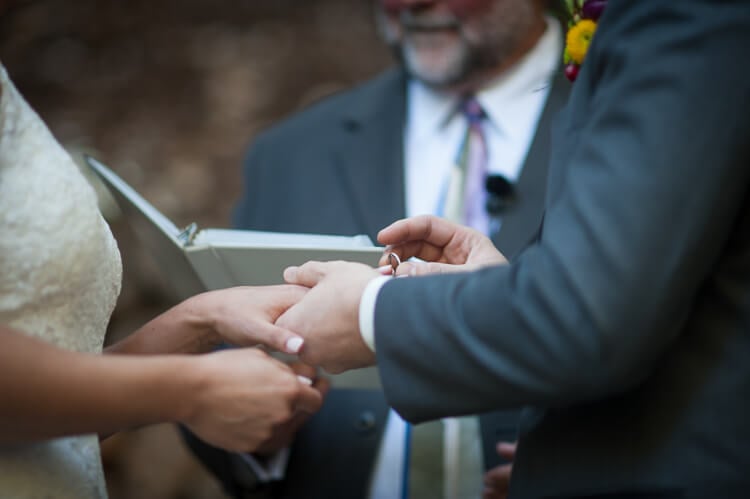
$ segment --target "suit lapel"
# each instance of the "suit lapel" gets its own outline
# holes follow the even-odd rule
[[[541,224],[543,214],[550,146],[550,123],[557,111],[562,108],[566,101],[570,90],[570,83],[566,80],[562,71],[557,71],[534,137],[516,185],[517,199],[512,208],[504,215],[499,232],[493,237],[493,241],[506,257],[513,258],[526,246],[533,241]]]
[[[340,136],[336,142],[333,154],[333,163],[342,184],[343,192],[348,193],[352,214],[363,232],[374,238],[378,231],[387,225],[404,216],[405,212],[403,153],[403,129],[405,118],[405,92],[406,82],[405,75],[400,70],[392,70],[358,98],[342,118]]]

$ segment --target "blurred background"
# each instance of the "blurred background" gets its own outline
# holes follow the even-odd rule
[[[231,208],[240,195],[242,156],[255,134],[279,120],[325,96],[370,77],[393,62],[375,30],[370,0],[0,0],[0,57],[15,84],[59,140],[77,158],[86,151],[105,162],[180,227],[194,221],[203,227],[228,227]],[[162,425],[113,436],[103,443],[103,457],[111,499],[147,498],[160,499],[224,498],[218,486],[187,453],[171,425]],[[149,256],[140,250],[122,220],[110,221],[124,259],[123,290],[108,333],[108,341],[122,337],[173,303]]]

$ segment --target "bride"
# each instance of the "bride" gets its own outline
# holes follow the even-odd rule
[[[302,340],[272,324],[277,317],[304,294],[303,289],[291,286],[233,288],[195,296],[152,320],[127,338],[102,352],[103,336],[120,289],[121,265],[117,246],[97,207],[94,193],[73,162],[15,88],[0,63],[0,401],[0,496],[17,498],[48,497],[79,499],[106,497],[97,437],[119,430],[160,422],[180,422],[211,444],[233,450],[251,451],[270,437],[275,427],[301,412],[310,413],[320,408],[323,382],[306,383],[314,373],[308,366],[289,367],[253,347],[206,353],[222,342],[248,346],[262,343],[296,354]]]

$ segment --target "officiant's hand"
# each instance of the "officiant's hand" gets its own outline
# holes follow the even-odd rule
[[[485,473],[484,478],[484,487],[482,499],[507,499],[512,472],[513,462],[515,456],[517,444],[508,442],[498,442],[496,446],[496,451],[507,463],[496,466]]]
[[[378,235],[378,241],[387,246],[379,264],[388,265],[388,253],[396,253],[403,262],[396,269],[396,276],[420,275],[437,273],[471,271],[482,267],[507,263],[506,259],[495,247],[491,240],[478,231],[431,215],[423,215],[400,220],[381,230]],[[409,257],[417,257],[425,262],[406,261]]]
[[[293,331],[304,338],[304,344],[300,352],[300,358],[308,364],[320,366],[330,373],[338,373],[350,369],[368,366],[375,364],[375,355],[362,339],[359,326],[359,304],[364,289],[369,281],[381,275],[378,271],[364,264],[337,261],[335,262],[309,262],[299,267],[290,267],[285,270],[284,275],[286,282],[312,288],[298,303],[287,310],[279,319],[276,324],[282,328]]]

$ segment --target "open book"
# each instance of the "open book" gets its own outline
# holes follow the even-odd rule
[[[288,266],[301,264],[311,260],[344,260],[376,265],[384,248],[374,246],[367,235],[345,236],[282,233],[246,230],[220,229],[199,229],[194,222],[181,230],[106,166],[90,156],[85,156],[86,162],[107,187],[144,246],[152,253],[179,298],[183,299],[203,291],[241,285],[258,285],[279,284],[283,282],[282,271]]]
[[[299,265],[311,260],[327,261],[334,260],[346,260],[376,266],[384,248],[374,246],[367,235],[347,236],[279,233],[260,231],[223,229],[199,229],[194,222],[183,229],[178,227],[106,166],[93,157],[84,156],[86,163],[109,190],[143,246],[155,259],[161,271],[178,298],[183,299],[204,291],[242,285],[263,285],[283,283],[282,271],[290,265]],[[370,368],[333,377],[335,386],[377,387],[378,383]]]

